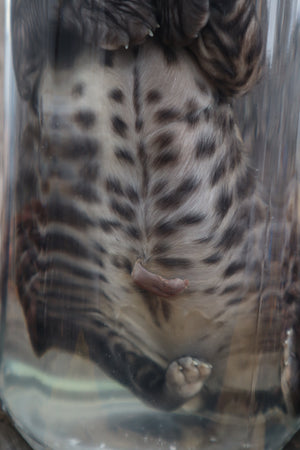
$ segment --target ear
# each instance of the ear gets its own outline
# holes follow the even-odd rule
[[[209,17],[209,0],[156,0],[160,27],[159,33],[162,41],[167,45],[178,45],[182,46],[187,45],[196,38],[203,27],[207,24]]]

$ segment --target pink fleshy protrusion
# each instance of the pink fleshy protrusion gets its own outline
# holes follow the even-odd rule
[[[183,280],[179,278],[169,279],[164,278],[160,276],[149,271],[142,265],[140,260],[137,260],[135,264],[131,276],[132,274],[133,281],[140,287],[150,292],[155,295],[166,298],[177,295],[183,292],[187,287],[189,283],[188,280]]]

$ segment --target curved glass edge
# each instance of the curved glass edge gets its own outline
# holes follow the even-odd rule
[[[3,346],[5,331],[7,288],[7,284],[9,265],[9,253],[10,231],[13,179],[14,175],[14,148],[15,136],[14,132],[16,120],[15,119],[15,80],[13,75],[10,22],[11,0],[5,0],[4,5],[4,14],[3,16],[5,21],[4,30],[2,37],[4,41],[4,68],[3,73],[4,77],[3,89],[4,109],[3,132],[3,139],[0,156],[1,160],[0,189],[0,249],[1,253],[0,258],[0,288],[1,292],[0,327],[0,369],[2,358]]]

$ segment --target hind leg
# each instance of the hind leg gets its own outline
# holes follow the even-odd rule
[[[199,393],[203,385],[213,369],[210,364],[191,357],[182,357],[170,363],[167,368],[157,363],[142,353],[138,346],[116,332],[106,318],[102,318],[99,309],[99,318],[89,317],[87,313],[76,313],[76,304],[68,313],[58,304],[64,300],[57,291],[55,304],[52,306],[52,299],[47,297],[47,289],[40,284],[38,286],[33,284],[25,289],[26,278],[30,277],[34,269],[31,265],[36,258],[36,254],[26,251],[27,255],[23,255],[23,263],[30,267],[18,281],[19,294],[33,348],[40,357],[49,349],[58,348],[72,353],[76,351],[78,339],[83,336],[88,348],[88,357],[110,376],[128,388],[140,399],[157,408],[167,410],[172,410],[179,407]]]
[[[104,372],[129,389],[139,398],[154,407],[165,410],[173,410],[181,406],[200,392],[212,369],[210,364],[191,357],[183,357],[171,362],[167,368],[161,366],[148,357],[142,354],[138,347],[119,335],[103,322],[90,324],[88,320],[83,320],[80,325],[74,322],[69,322],[62,317],[55,317],[52,310],[52,316],[45,319],[46,314],[43,302],[31,302],[31,307],[26,310],[26,319],[33,347],[40,356],[48,349],[54,347],[73,352],[76,348],[76,343],[79,336],[83,336],[87,345],[89,358],[97,364]],[[62,340],[61,333],[62,328],[67,337]]]
[[[91,344],[94,349],[101,348],[101,352],[97,351],[92,355],[95,362],[110,375],[126,386],[136,395],[142,400],[157,408],[167,410],[172,410],[179,407],[199,393],[203,385],[210,374],[212,369],[211,365],[207,363],[191,357],[182,357],[170,363],[166,369],[141,353],[139,349],[127,340],[107,328],[100,331],[100,326],[98,336],[92,336]]]
[[[41,229],[41,223],[45,226],[47,219],[47,211],[38,201],[33,201],[24,208],[17,218],[16,280],[18,291],[33,349],[40,356],[53,347],[73,353],[77,351],[79,338],[83,336],[88,349],[87,356],[110,376],[127,387],[142,400],[158,408],[169,410],[177,408],[192,398],[200,391],[212,368],[207,363],[188,356],[182,357],[167,366],[167,362],[158,364],[142,351],[137,337],[128,338],[131,331],[122,327],[122,317],[119,322],[110,314],[105,312],[115,301],[105,289],[106,284],[100,281],[93,290],[95,273],[88,273],[88,268],[82,267],[80,273],[73,264],[72,251],[67,238],[59,244],[60,258],[57,257],[57,242],[50,238],[50,234]],[[92,247],[84,250],[89,258],[92,258]],[[92,281],[88,286],[86,282],[87,278]],[[119,329],[123,329],[124,336],[120,334]]]

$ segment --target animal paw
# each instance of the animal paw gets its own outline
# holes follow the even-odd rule
[[[63,13],[63,22],[71,29],[76,29],[78,35],[82,37],[83,42],[87,44],[109,50],[115,50],[122,47],[126,48],[130,45],[137,45],[144,41],[147,36],[153,37],[157,27],[157,20],[151,0],[123,0],[122,2],[115,0],[65,0],[65,5]]]
[[[189,357],[183,357],[172,362],[169,366],[166,373],[166,386],[169,392],[176,397],[182,399],[182,401],[190,399],[200,391],[205,381],[210,374],[212,369],[212,366],[195,358]]]
[[[209,16],[209,0],[157,0],[159,25],[160,24],[159,36],[163,43],[167,45],[178,45],[182,46],[187,45],[197,38],[201,30],[207,23]]]

